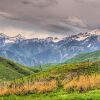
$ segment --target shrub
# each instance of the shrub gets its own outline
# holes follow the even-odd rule
[[[64,85],[64,89],[68,91],[73,89],[74,90],[78,90],[80,92],[86,91],[92,89],[100,89],[100,74],[96,75],[92,75],[88,76],[90,75],[84,76],[82,75],[78,77],[72,78],[74,79],[69,82],[66,82],[62,85]]]

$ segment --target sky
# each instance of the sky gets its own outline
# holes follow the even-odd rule
[[[70,35],[77,34],[81,32],[84,32],[100,28],[100,0],[0,0],[0,33],[4,33],[8,35],[9,36],[13,36],[18,34],[22,34],[22,35],[30,38],[33,37],[43,38],[48,37],[52,37],[50,36],[61,38]]]

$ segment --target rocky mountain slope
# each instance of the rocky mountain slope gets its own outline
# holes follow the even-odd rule
[[[20,34],[14,37],[9,37],[3,34],[0,34],[0,55],[22,64],[25,65],[31,66],[43,64],[52,63],[59,63],[63,61],[65,60],[63,59],[67,59],[71,58],[76,55],[81,53],[90,52],[97,50],[100,50],[100,30],[97,29],[90,32],[82,33],[75,35],[70,36],[62,39],[62,40],[55,42],[54,39],[55,38],[49,37],[45,39],[41,39],[35,38],[31,39],[27,39],[21,36]]]

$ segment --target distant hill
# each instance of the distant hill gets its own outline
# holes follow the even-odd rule
[[[45,64],[36,66],[34,66],[30,68],[37,71],[37,72],[46,70],[56,66],[56,65],[60,65],[59,64],[53,63],[47,63],[49,64]]]
[[[23,76],[29,75],[35,73],[32,71],[35,71],[27,67],[21,65],[13,62],[9,60],[2,57],[0,57],[0,79],[9,80],[19,78]]]
[[[97,51],[89,53],[81,54],[74,57],[66,61],[66,63],[71,63],[84,62],[89,60],[90,61],[96,61],[100,60],[100,50]]]

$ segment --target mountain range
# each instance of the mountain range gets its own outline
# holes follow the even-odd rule
[[[64,61],[66,58],[66,60],[71,58],[81,53],[85,53],[94,51],[99,50],[100,50],[100,30],[98,29],[92,31],[91,32],[81,33],[74,35],[66,37],[61,40],[57,41],[59,40],[56,38],[50,37],[43,39],[34,38],[32,39],[27,39],[20,35],[20,34],[16,36],[12,37],[6,36],[5,34],[1,33],[0,36],[0,56],[2,56],[6,58],[8,58],[18,63],[29,66],[34,66],[43,64],[52,63],[60,63]]]

